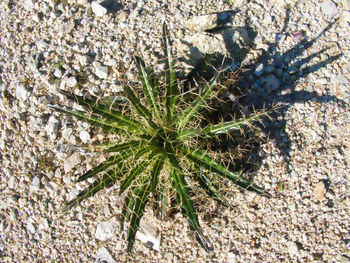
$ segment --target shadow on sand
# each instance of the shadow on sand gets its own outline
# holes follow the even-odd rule
[[[243,136],[236,134],[226,137],[212,143],[214,149],[237,157],[234,161],[229,163],[231,169],[245,172],[252,177],[252,172],[259,168],[262,160],[257,153],[262,142],[267,138],[274,140],[285,160],[289,165],[291,146],[290,139],[285,131],[286,125],[285,117],[289,107],[296,103],[303,103],[310,100],[322,103],[336,103],[341,107],[346,107],[346,103],[335,96],[302,90],[297,85],[299,80],[340,58],[343,54],[337,54],[315,64],[309,65],[314,58],[326,53],[329,48],[325,48],[306,57],[303,54],[332,27],[337,21],[330,23],[315,37],[309,40],[300,32],[294,32],[288,33],[288,26],[290,18],[290,10],[287,9],[283,29],[277,33],[275,41],[267,44],[268,48],[263,50],[254,62],[247,62],[247,56],[250,50],[255,48],[254,40],[258,35],[250,25],[249,17],[246,15],[244,28],[229,29],[222,21],[222,13],[217,13],[218,27],[206,31],[211,34],[222,34],[226,49],[231,56],[224,56],[220,54],[200,54],[202,58],[196,63],[185,82],[184,87],[185,91],[198,88],[200,94],[200,83],[203,78],[207,81],[219,70],[225,70],[221,77],[226,84],[225,90],[216,101],[209,105],[215,110],[206,116],[209,121],[230,120],[251,114],[256,111],[276,108],[268,114],[270,118],[264,117],[257,124],[263,134],[257,134],[255,129],[249,129]],[[279,46],[282,36],[287,36],[293,34],[299,34],[300,42],[285,52],[279,52]],[[249,46],[239,45],[233,41],[233,35],[236,30],[245,32],[244,38],[249,37]],[[183,41],[187,45],[191,47],[189,57],[201,53],[198,49]],[[231,84],[228,81],[231,75],[236,76],[234,72],[238,73],[238,80]],[[224,15],[229,18],[234,16],[236,12],[234,11]],[[188,63],[194,65],[193,61],[186,61]]]

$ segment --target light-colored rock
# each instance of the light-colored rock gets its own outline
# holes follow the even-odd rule
[[[21,84],[19,84],[16,88],[16,97],[18,100],[25,101],[27,98],[28,100],[29,93],[27,89]]]
[[[49,228],[49,223],[47,219],[45,218],[41,218],[39,222],[38,230],[41,231],[50,229]]]
[[[338,14],[338,9],[333,1],[329,0],[325,0],[327,1],[322,2],[320,6],[322,11],[324,14],[332,17]]]
[[[291,257],[295,257],[297,255],[299,250],[297,244],[294,242],[289,242],[288,249],[288,253],[289,253]]]
[[[327,78],[318,78],[315,80],[315,84],[319,84],[323,85],[328,84],[328,82]]]
[[[112,238],[114,233],[114,219],[112,218],[111,220],[104,222],[99,223],[97,226],[96,232],[95,235],[96,239],[100,240],[101,241],[105,241],[108,239]]]
[[[350,0],[342,0],[342,4],[344,9],[349,11],[350,9]]]
[[[60,124],[56,117],[52,115],[49,119],[45,127],[45,129],[50,140],[54,140],[58,137],[57,136],[59,125]]]
[[[340,262],[343,263],[349,263],[350,261],[350,257],[348,256],[342,255],[340,258]]]
[[[80,154],[79,153],[75,153],[73,154],[65,160],[64,164],[64,168],[65,172],[66,173],[70,172],[73,168],[81,162]]]
[[[56,68],[55,70],[54,68],[53,74],[55,77],[59,79],[62,78],[63,74],[63,72],[60,68]]]
[[[254,72],[256,76],[259,76],[263,74],[264,67],[263,63],[259,63],[261,64],[258,64]]]
[[[102,79],[103,79],[107,78],[108,74],[108,67],[104,66],[103,66],[99,63],[94,63],[95,68],[95,72],[96,76]]]
[[[66,140],[69,140],[73,132],[73,129],[71,128],[66,128],[62,130],[61,135],[62,133],[62,138]]]
[[[147,218],[142,218],[140,223],[140,227],[137,233],[136,234],[136,238],[138,239],[145,244],[155,250],[159,251],[160,249],[160,234],[158,230],[153,226]]]
[[[31,183],[30,188],[29,187],[30,192],[34,192],[40,190],[40,178],[38,176],[34,176],[34,177]]]
[[[29,222],[27,225],[27,227],[26,227],[28,231],[32,234],[34,234],[36,232],[36,228],[35,227],[33,224],[34,223]]]
[[[77,81],[75,77],[73,75],[71,78],[70,76],[67,80],[66,78],[66,83],[68,87],[75,87],[77,83]]]
[[[330,79],[330,82],[336,84],[345,84],[349,83],[349,79],[344,75],[342,74],[340,75],[332,75]]]
[[[327,192],[326,187],[323,181],[321,181],[315,185],[313,192],[314,197],[318,200],[322,200],[324,197],[326,193]]]
[[[88,4],[88,0],[77,0],[77,3],[80,5],[84,6]]]
[[[100,247],[102,248],[99,248],[95,255],[95,263],[105,262],[106,263],[116,263],[118,262],[114,260],[108,251],[105,247]]]
[[[24,0],[23,7],[28,11],[32,11],[34,8],[34,4],[32,0]]]
[[[0,210],[3,209],[5,209],[9,207],[10,205],[10,203],[8,202],[0,201]]]
[[[195,16],[189,19],[184,23],[187,28],[193,32],[201,32],[210,29],[215,28],[217,25],[217,15],[215,14],[208,14],[210,15]]]
[[[87,131],[83,130],[84,131],[81,131],[79,135],[80,139],[83,143],[85,143],[89,142],[91,138],[89,133]]]
[[[107,9],[101,5],[101,4],[96,1],[95,1],[91,3],[91,7],[93,12],[96,16],[101,17],[107,14]]]

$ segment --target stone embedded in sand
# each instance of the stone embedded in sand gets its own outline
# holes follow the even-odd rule
[[[322,200],[324,197],[326,193],[327,192],[326,187],[323,181],[318,182],[314,188],[313,193],[314,197],[318,200]]]

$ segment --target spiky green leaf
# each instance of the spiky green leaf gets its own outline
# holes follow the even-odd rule
[[[91,184],[88,188],[79,193],[77,197],[72,200],[68,202],[62,210],[62,212],[66,212],[67,211],[76,205],[80,204],[82,201],[94,195],[99,191],[110,186],[113,183],[119,178],[120,178],[120,174],[114,173],[116,172],[112,170],[108,172],[107,172],[103,175],[101,179],[98,179]]]
[[[155,192],[159,181],[159,175],[164,165],[164,159],[162,155],[161,156],[155,163],[152,170],[151,175],[152,176],[151,181],[151,191],[153,194],[153,196],[155,196]]]
[[[141,172],[143,172],[146,167],[152,162],[152,158],[158,154],[158,152],[157,151],[153,151],[147,158],[149,160],[141,161],[140,163],[136,164],[135,168],[130,171],[130,172],[124,179],[121,183],[120,190],[120,194],[122,194],[130,185],[136,178]],[[153,148],[147,148],[139,151],[138,155],[140,156],[150,151]],[[143,152],[141,155],[141,151]],[[139,158],[135,158],[136,160]]]
[[[84,121],[95,127],[101,128],[106,132],[117,133],[119,134],[125,132],[124,130],[120,129],[120,127],[116,124],[110,121],[101,118],[91,114],[86,114],[85,112],[71,109],[72,108],[65,107],[67,108],[62,108],[54,106],[51,105],[50,107],[60,112],[62,112],[75,117],[80,120]]]
[[[220,134],[226,134],[234,130],[240,130],[244,127],[259,119],[260,115],[261,114],[254,114],[249,117],[245,118],[242,118],[236,121],[232,121],[224,122],[219,124],[207,126],[203,131],[204,133],[209,135],[210,136],[214,136]]]
[[[165,69],[165,80],[166,84],[165,93],[165,102],[166,120],[169,122],[173,118],[175,106],[178,96],[179,90],[177,82],[176,75],[174,68],[174,63],[171,50],[169,32],[166,24],[164,21],[163,26],[163,41],[164,53],[166,58]]]
[[[191,150],[183,148],[187,158],[195,163],[196,165],[204,167],[210,171],[215,173],[225,178],[229,179],[237,185],[245,189],[264,195],[269,196],[269,194],[262,188],[253,183],[251,180],[229,170],[227,168],[216,162],[210,157],[204,154],[198,150]]]
[[[142,218],[145,208],[149,199],[150,187],[150,181],[146,181],[148,182],[144,182],[141,186],[142,187],[137,196],[133,210],[128,233],[128,238],[127,236],[128,242],[127,251],[130,252],[135,241],[135,237],[136,233],[138,230],[141,218]]]
[[[194,173],[194,178],[205,191],[207,194],[220,204],[227,206],[228,206],[228,204],[215,185],[210,178],[202,172],[200,171],[201,172]]]
[[[221,134],[226,134],[231,132],[235,130],[240,130],[254,121],[259,120],[262,114],[254,114],[249,117],[245,118],[242,118],[236,121],[229,121],[214,125],[209,125],[203,129],[193,129],[183,130],[178,133],[178,139],[182,141],[185,141],[193,137],[212,137]]]
[[[168,154],[169,160],[172,167],[170,174],[172,181],[173,188],[176,190],[177,201],[179,205],[181,205],[183,213],[184,213],[188,220],[192,229],[195,231],[197,238],[201,245],[206,249],[208,249],[208,246],[202,234],[197,214],[193,205],[193,203],[189,195],[189,188],[185,180],[178,162],[174,155]]]
[[[121,214],[120,222],[121,230],[124,230],[124,222],[128,222],[132,213],[133,207],[135,203],[135,196],[137,196],[137,194],[136,190],[140,190],[139,188],[135,187],[137,189],[130,190],[127,195],[124,201],[124,203]]]
[[[212,96],[212,92],[217,83],[217,79],[219,75],[220,74],[216,74],[207,84],[202,93],[184,110],[182,116],[181,114],[177,121],[177,126],[179,130],[183,129],[193,117],[194,116],[205,106],[207,100]]]
[[[103,171],[107,170],[111,167],[117,166],[122,167],[122,163],[129,157],[134,154],[134,150],[135,152],[142,144],[142,142],[138,141],[131,141],[127,143],[119,144],[115,145],[106,150],[107,151],[118,151],[119,153],[118,155],[114,155],[109,158],[94,168],[88,171],[84,174],[78,178],[77,182],[83,181],[94,176]]]
[[[157,118],[161,118],[156,100],[156,95],[154,95],[158,92],[156,91],[157,87],[156,86],[152,86],[151,82],[149,79],[148,73],[145,66],[144,62],[141,58],[136,56],[136,61],[137,59],[142,85],[143,91],[146,97],[148,103],[157,117]]]
[[[137,98],[137,97],[132,89],[127,84],[126,86],[125,84],[124,89],[127,95],[127,97],[134,108],[139,115],[146,119],[150,126],[155,129],[158,129],[158,126],[153,122],[151,113],[150,112],[141,102],[139,98]]]
[[[200,137],[198,136],[204,137],[207,135],[205,134],[204,134],[202,129],[189,129],[187,130],[183,130],[179,132],[178,133],[177,139],[181,141],[186,141],[191,138],[194,137]]]
[[[135,131],[140,130],[141,126],[141,124],[136,121],[129,118],[120,112],[113,109],[103,104],[101,104],[95,101],[82,96],[76,95],[72,93],[65,91],[61,90],[60,93],[61,93],[67,97],[75,101],[80,105],[88,109],[93,113],[97,114],[106,120],[113,123],[118,124],[119,127],[123,127],[130,131]]]

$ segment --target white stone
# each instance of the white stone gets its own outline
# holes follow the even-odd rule
[[[26,227],[29,232],[33,234],[36,232],[36,229],[34,225],[30,222],[26,225],[28,226]]]
[[[324,85],[328,83],[328,82],[327,78],[318,78],[315,80],[315,84],[320,84]]]
[[[90,138],[90,134],[86,131],[82,130],[84,131],[81,131],[79,135],[80,139],[83,143],[85,143],[89,142],[91,137]]]
[[[217,26],[217,21],[218,19],[216,14],[208,14],[210,15],[195,16],[191,18],[186,21],[185,22],[186,27],[193,32],[199,32],[214,28],[215,27]]]
[[[49,228],[49,223],[47,219],[45,218],[41,218],[39,224],[39,228],[38,226],[39,231],[46,230],[50,229]]]
[[[71,128],[64,128],[66,129],[62,130],[62,138],[66,140],[69,140],[73,132],[73,129]]]
[[[45,129],[50,140],[54,140],[56,139],[59,125],[59,122],[55,116],[51,116],[49,119],[47,124],[46,125]]]
[[[140,227],[136,234],[136,238],[138,239],[145,244],[155,250],[160,251],[160,234],[154,226],[150,223],[148,222],[146,218],[142,218],[140,223]]]
[[[77,83],[77,81],[75,77],[73,76],[71,77],[69,77],[66,81],[67,86],[70,87],[75,87]]]
[[[32,181],[32,182],[30,186],[30,192],[38,191],[40,188],[40,178],[36,176],[35,176]]]
[[[350,0],[342,0],[342,4],[344,9],[349,11],[350,9]]]
[[[294,242],[290,242],[288,246],[288,251],[291,257],[293,257],[297,255],[298,253],[298,249],[299,251],[297,244]]]
[[[338,14],[338,10],[335,4],[330,0],[325,0],[327,1],[322,2],[320,6],[322,11],[325,15],[332,16],[334,16]]]
[[[315,185],[313,192],[314,197],[318,200],[322,200],[324,197],[327,191],[326,187],[323,181],[321,181]]]
[[[77,2],[79,5],[83,5],[84,6],[88,4],[88,0],[77,0]]]
[[[104,222],[99,223],[97,226],[96,232],[95,235],[96,239],[100,240],[101,241],[105,241],[113,237],[114,229],[114,219],[111,219],[111,220]]]
[[[59,79],[62,78],[63,74],[62,70],[58,68],[56,68],[53,73],[54,76]]]
[[[111,66],[111,67],[116,65],[116,63],[117,63],[115,59],[110,59],[112,58],[108,59],[105,63],[107,66]]]
[[[34,4],[32,0],[25,0],[23,4],[23,7],[28,11],[32,11],[34,8]]]
[[[95,72],[96,76],[102,79],[103,79],[107,78],[108,74],[108,68],[105,66],[103,66],[99,63],[94,63],[95,68]]]
[[[102,247],[96,252],[95,257],[95,263],[105,262],[108,263],[117,263],[112,257],[106,248]]]
[[[29,93],[25,87],[23,85],[19,84],[16,88],[16,98],[19,100],[23,101],[27,99],[29,94]]]
[[[101,17],[107,14],[107,9],[101,5],[97,2],[96,1],[91,3],[91,7],[93,12],[96,16]]]
[[[66,173],[70,172],[74,167],[80,163],[81,163],[81,161],[79,153],[75,153],[73,154],[65,160],[64,164],[64,168],[65,172]]]
[[[0,209],[5,209],[10,206],[10,203],[8,202],[0,201]]]
[[[1,138],[0,139],[0,150],[3,150],[1,151],[5,150],[5,140]]]
[[[258,64],[254,72],[256,76],[258,76],[262,75],[264,66],[263,63],[259,63],[261,64]]]

